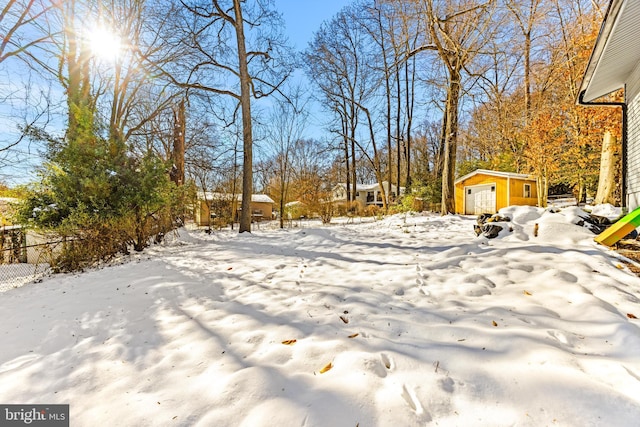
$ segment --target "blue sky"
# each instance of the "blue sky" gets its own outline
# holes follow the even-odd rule
[[[275,8],[282,14],[286,24],[286,32],[292,44],[299,50],[306,48],[307,44],[311,39],[314,32],[318,30],[322,22],[330,19],[340,10],[345,6],[353,2],[349,0],[274,0]]]
[[[351,4],[353,0],[274,0],[275,9],[283,15],[286,27],[285,32],[291,44],[298,50],[304,50],[315,32],[319,29],[323,22],[330,19],[345,6]],[[34,155],[36,148],[24,144],[20,147],[23,152],[22,158],[29,161],[20,161],[11,168],[0,169],[0,181],[11,184],[22,183],[26,179],[32,178],[28,172],[34,168],[33,162],[39,162],[39,157]],[[5,123],[6,116],[16,112],[5,106],[4,110],[0,105],[0,128],[14,130],[16,125]],[[314,134],[319,132],[318,117],[310,126],[310,133]],[[13,140],[14,135],[3,132],[0,136],[0,143],[6,142],[7,138]],[[7,83],[8,79],[3,79],[0,84]],[[316,108],[313,113],[318,113]],[[32,153],[28,156],[27,151]]]

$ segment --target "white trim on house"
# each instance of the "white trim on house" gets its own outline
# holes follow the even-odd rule
[[[589,102],[622,88],[629,83],[629,78],[636,68],[640,60],[640,49],[637,49],[637,43],[640,18],[640,3],[636,0],[632,1],[620,0],[611,0],[584,75],[579,92],[584,102]]]
[[[457,184],[463,181],[476,175],[484,175],[509,178],[514,178],[526,180],[536,181],[536,178],[532,176],[527,174],[523,174],[508,172],[497,171],[481,169],[478,169],[470,173],[457,179],[454,184]]]

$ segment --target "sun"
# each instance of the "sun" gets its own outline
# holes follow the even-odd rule
[[[122,48],[121,38],[113,32],[103,27],[97,27],[90,30],[88,37],[91,51],[94,57],[110,61],[115,61],[120,56]]]

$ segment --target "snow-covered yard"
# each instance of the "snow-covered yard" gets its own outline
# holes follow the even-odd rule
[[[474,217],[398,215],[380,221],[324,226],[307,223],[301,228],[282,230],[262,228],[249,235],[223,232],[210,235],[181,229],[180,236],[124,264],[76,275],[58,276],[0,294],[0,403],[69,403],[72,426],[396,426],[633,426],[640,421],[640,319],[640,279],[629,272],[613,252],[593,243],[593,234],[575,224],[575,208],[552,214],[536,208],[509,208],[511,230],[492,240],[473,235]]]

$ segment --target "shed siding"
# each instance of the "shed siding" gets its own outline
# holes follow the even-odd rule
[[[537,187],[535,181],[523,180],[515,178],[511,178],[510,183],[510,205],[515,206],[527,205],[528,206],[535,206],[537,203]],[[525,197],[524,188],[525,184],[530,184],[530,197]]]
[[[496,185],[496,209],[499,210],[510,205],[521,205],[536,206],[537,202],[537,197],[536,182],[533,180],[527,180],[511,177],[512,178],[481,174],[477,174],[457,183],[456,185],[455,198],[456,213],[461,214],[465,214],[465,198],[466,194],[465,187],[494,184]],[[524,184],[531,184],[531,197],[527,198],[524,197]]]
[[[628,109],[627,160],[627,206],[631,211],[640,205],[640,63],[633,72],[627,85]]]

